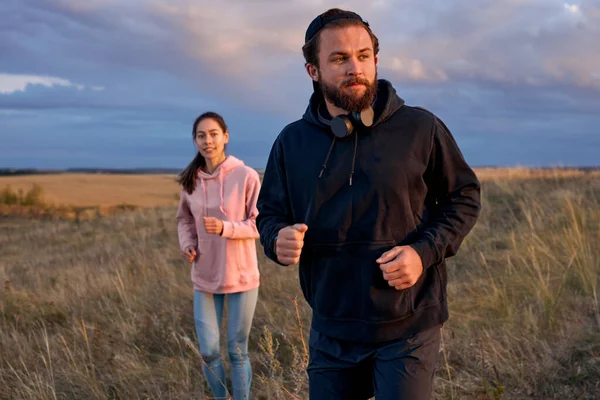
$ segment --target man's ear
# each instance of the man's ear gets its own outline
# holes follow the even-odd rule
[[[318,82],[319,78],[319,74],[318,69],[315,65],[307,63],[305,66],[307,72],[313,81]]]

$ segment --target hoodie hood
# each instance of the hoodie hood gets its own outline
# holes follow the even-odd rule
[[[397,95],[396,91],[390,82],[384,79],[378,79],[377,92],[376,99],[373,105],[374,113],[373,127],[389,118],[390,116],[404,105],[404,100]],[[306,110],[303,116],[304,120],[314,125],[329,129],[327,125],[320,121],[318,115],[318,108],[324,101],[323,96],[315,85],[315,90],[311,96]]]
[[[374,127],[386,120],[404,105],[404,100],[398,96],[392,85],[389,81],[382,79],[378,79],[376,99],[373,105],[374,116],[373,123],[369,129]],[[336,142],[336,136],[334,136],[329,126],[321,121],[318,114],[319,107],[324,101],[323,96],[315,84],[315,90],[311,96],[308,106],[302,118],[309,123],[325,129],[333,138],[319,175],[319,179],[323,174],[327,166],[328,161]],[[355,131],[353,134],[354,138],[354,154],[352,160],[351,169],[349,175],[349,185],[352,185],[352,181],[354,173],[358,143],[358,136]]]
[[[243,161],[233,156],[229,155],[211,174],[205,172],[200,169],[197,170],[196,176],[204,195],[204,200],[203,204],[207,204],[208,195],[207,186],[205,181],[210,180],[217,179],[218,181],[220,201],[220,209],[225,215],[226,211],[224,208],[224,178],[228,173],[237,168],[245,166]],[[204,215],[207,215],[206,210],[204,210]]]

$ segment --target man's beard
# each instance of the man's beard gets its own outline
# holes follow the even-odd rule
[[[336,107],[349,112],[360,112],[372,105],[375,99],[377,91],[377,76],[376,76],[371,84],[367,79],[361,78],[352,78],[344,82],[340,88],[327,84],[323,80],[319,80],[320,89],[325,99],[332,103]],[[343,88],[353,84],[363,84],[367,90],[362,95],[356,94],[347,94],[342,91]]]

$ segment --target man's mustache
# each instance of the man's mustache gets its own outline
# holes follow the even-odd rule
[[[342,86],[349,86],[353,85],[360,84],[367,86],[371,85],[370,84],[370,83],[367,79],[361,78],[351,78],[343,83]]]

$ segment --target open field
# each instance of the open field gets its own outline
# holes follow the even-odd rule
[[[79,207],[106,207],[127,204],[137,207],[155,207],[175,204],[180,189],[175,181],[177,175],[159,174],[118,174],[100,173],[94,174],[74,173],[0,176],[0,190],[10,186],[14,192],[20,190],[26,192],[36,185],[42,186],[44,193],[44,199],[46,203],[57,206],[64,205]],[[540,169],[518,168],[481,168],[476,170],[478,176],[483,180],[509,180],[539,178],[577,178],[584,177],[600,179],[600,169],[587,171],[572,169]]]
[[[44,183],[52,176],[42,176],[45,194],[67,204],[91,205],[83,187],[98,188],[94,198],[114,204],[132,203],[139,195],[157,199],[136,210],[80,222],[0,216],[0,399],[197,399],[206,396],[193,325],[189,267],[178,253],[174,199],[177,189],[171,177],[73,175],[69,185],[52,189]],[[445,325],[435,387],[435,399],[599,399],[600,391],[600,174],[556,171],[477,171],[483,182],[483,209],[481,218],[456,257],[449,261],[450,321]],[[265,259],[258,243],[262,283],[250,344],[254,372],[253,391],[257,399],[306,399],[305,346],[311,313],[301,296],[295,267],[283,268]],[[24,191],[37,179],[30,175],[10,182],[26,182]],[[95,182],[106,179],[103,190]],[[1,178],[0,191],[6,184],[6,178]]]
[[[99,206],[111,206],[121,204],[129,204],[141,207],[151,207],[169,205],[174,203],[179,191],[174,175],[142,175],[120,174],[61,174],[6,176],[0,176],[0,189],[10,186],[15,191],[21,190],[26,191],[36,184],[41,186],[44,190],[44,198],[47,203],[54,205],[65,205],[86,207]]]

